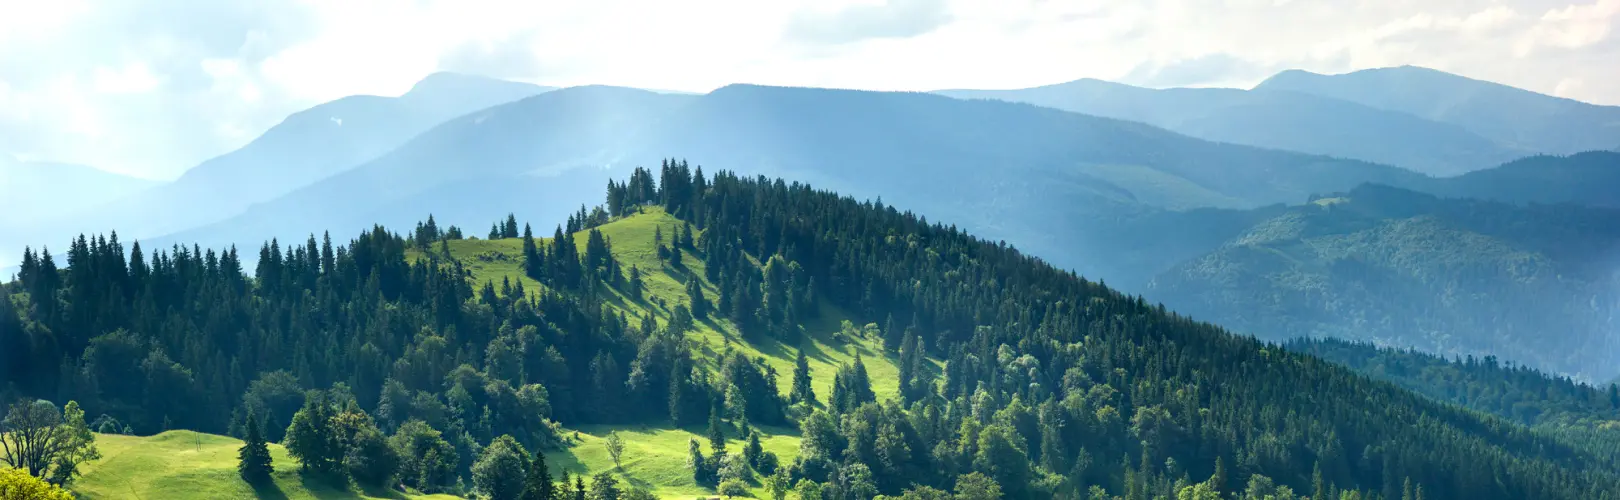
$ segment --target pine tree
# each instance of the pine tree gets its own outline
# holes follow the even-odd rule
[[[244,444],[238,451],[239,463],[238,467],[239,475],[250,484],[262,484],[270,479],[270,475],[274,470],[270,453],[262,431],[263,424],[250,409],[247,419],[247,433]]]
[[[726,439],[721,418],[724,411],[723,407],[717,399],[710,412],[708,428],[708,437],[713,455],[720,456],[725,454],[726,446],[725,439]]]
[[[638,301],[642,298],[644,286],[644,282],[638,267],[634,265],[632,265],[629,281],[628,292],[631,298]]]
[[[679,358],[672,367],[669,378],[670,382],[669,393],[669,413],[672,423],[678,426],[684,424],[685,409],[689,397],[687,387],[687,380],[690,370]]]
[[[698,279],[694,278],[687,280],[686,291],[691,305],[690,309],[693,316],[700,319],[707,317],[710,308],[710,304],[703,291]]]
[[[812,383],[811,370],[804,350],[802,346],[797,355],[789,398],[792,404],[806,403],[812,407],[816,402]]]
[[[525,274],[531,278],[538,280],[542,279],[543,259],[542,254],[539,252],[530,227],[527,223],[523,227],[522,240],[522,252],[524,263]]]
[[[553,496],[553,485],[544,454],[538,450],[533,455],[533,459],[526,472],[526,480],[522,500],[551,500]]]

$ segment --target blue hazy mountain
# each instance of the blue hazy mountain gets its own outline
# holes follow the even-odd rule
[[[632,166],[656,166],[664,156],[685,157],[708,170],[786,176],[863,198],[876,198],[994,238],[1004,239],[1060,263],[1096,273],[1110,272],[1097,257],[1110,245],[1091,239],[1086,231],[1099,223],[1168,209],[1243,208],[1304,200],[1316,192],[1344,190],[1365,182],[1412,183],[1425,178],[1417,173],[1383,165],[1198,140],[1148,125],[1016,103],[960,100],[929,94],[730,85],[705,95],[672,95],[612,87],[584,87],[559,90],[470,114],[440,125],[375,160],[254,207],[238,217],[176,236],[174,240],[257,245],[267,234],[296,239],[325,230],[344,235],[378,222],[400,227],[434,214],[441,224],[457,224],[476,232],[510,210],[530,220],[555,221],[584,203],[598,202],[609,177],[625,177]]]
[[[1380,109],[1395,111],[1458,126],[1509,147],[1552,154],[1568,154],[1593,150],[1611,150],[1620,145],[1620,106],[1600,106],[1420,67],[1404,66],[1391,68],[1371,69],[1336,75],[1325,75],[1296,70],[1282,72],[1256,86],[1256,90],[1286,90],[1354,102]]]
[[[13,227],[39,216],[42,210],[73,213],[124,197],[159,184],[158,181],[118,174],[82,165],[48,162],[26,162],[0,153],[0,227]]]
[[[1151,89],[1092,79],[1085,79],[1059,84],[1015,90],[942,90],[935,93],[959,98],[992,99],[1026,103],[1069,111],[1147,123],[1195,137],[1215,141],[1302,152],[1395,165],[1434,175],[1451,175],[1487,167],[1537,152],[1499,143],[1453,124],[1444,123],[1397,111],[1381,109],[1348,101],[1298,92],[1268,89],[1194,88]]]
[[[387,153],[420,133],[455,116],[545,92],[551,88],[451,73],[436,73],[425,78],[400,97],[350,96],[294,113],[245,146],[197,165],[172,182],[111,205],[98,216],[84,221],[82,232],[117,228],[132,236],[157,236],[221,220],[241,212],[253,204],[267,201]]]

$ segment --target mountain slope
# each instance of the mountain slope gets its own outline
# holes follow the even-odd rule
[[[1336,75],[1325,75],[1296,70],[1282,72],[1255,86],[1256,90],[1287,90],[1355,102],[1377,108],[1401,112],[1461,127],[1510,147],[1555,154],[1569,154],[1593,150],[1609,150],[1620,142],[1620,107],[1594,105],[1419,67],[1404,66],[1391,68],[1371,69]]]
[[[1363,182],[1412,183],[1423,176],[1391,167],[1201,141],[1145,125],[1018,104],[958,100],[934,95],[735,85],[702,96],[677,96],[603,87],[568,89],[489,109],[442,125],[373,162],[257,207],[237,219],[161,241],[250,244],[265,235],[302,238],[310,229],[355,232],[374,222],[409,223],[404,214],[434,213],[443,220],[462,224],[483,223],[475,214],[502,210],[511,199],[526,199],[517,212],[529,218],[557,218],[588,201],[615,169],[652,164],[668,152],[705,159],[705,166],[747,174],[788,175],[818,186],[902,204],[992,238],[1003,239],[1089,273],[1111,271],[1096,265],[1109,242],[1088,240],[1085,228],[1166,208],[1247,207],[1305,199],[1310,193],[1347,189]]]
[[[463,224],[484,223],[489,213],[515,212],[527,219],[556,220],[595,197],[609,177],[605,167],[619,160],[618,143],[689,98],[620,87],[590,86],[558,90],[462,116],[439,125],[383,155],[351,169],[256,206],[235,218],[166,237],[156,241],[199,241],[207,245],[246,244],[268,235],[294,240],[313,232],[350,233],[377,223],[403,227],[431,212],[444,221]]]
[[[116,229],[128,237],[154,237],[222,220],[242,212],[251,205],[274,198],[384,154],[431,127],[459,115],[546,91],[550,88],[441,72],[426,78],[401,97],[349,96],[295,113],[243,147],[197,165],[175,181],[108,206],[88,218],[53,221],[51,225],[69,225],[70,233]]]
[[[991,99],[1026,103],[1080,113],[1141,122],[1208,140],[1309,153],[1401,166],[1433,175],[1452,175],[1500,163],[1526,155],[1531,151],[1501,145],[1456,126],[1341,100],[1288,91],[1199,88],[1150,89],[1090,79],[1045,86],[1013,90],[943,90],[934,93],[960,98]]]
[[[1451,178],[1424,179],[1406,187],[1447,197],[1472,198],[1517,203],[1567,203],[1610,208],[1620,208],[1620,191],[1613,188],[1620,185],[1620,152],[1594,151],[1566,156],[1537,155],[1510,162],[1494,168],[1477,171]]]
[[[1620,212],[1567,205],[1518,206],[1467,200],[1448,200],[1383,186],[1363,186],[1343,195],[1323,198],[1257,224],[1206,255],[1186,261],[1159,275],[1149,287],[1149,295],[1193,316],[1273,340],[1304,336],[1331,336],[1445,354],[1495,355],[1548,370],[1603,380],[1613,377],[1617,360],[1614,333],[1620,326],[1620,270],[1611,256],[1620,245]]]
[[[556,239],[502,238],[520,249],[516,263],[425,225],[408,240],[377,227],[344,244],[266,245],[254,279],[241,274],[234,253],[217,260],[180,251],[147,264],[122,262],[123,249],[110,242],[76,247],[69,281],[32,269],[4,287],[0,331],[5,379],[23,392],[79,401],[91,415],[105,412],[143,432],[170,418],[178,426],[224,432],[251,410],[279,424],[335,408],[343,422],[444,444],[408,459],[454,456],[445,474],[405,475],[401,481],[441,489],[468,475],[464,465],[507,434],[524,449],[600,457],[599,441],[562,430],[653,429],[660,437],[650,460],[673,462],[683,433],[707,427],[715,442],[687,441],[693,466],[660,476],[611,472],[603,460],[588,469],[639,487],[691,481],[705,494],[724,478],[754,487],[767,471],[863,499],[925,488],[951,488],[960,476],[996,484],[1006,498],[1074,498],[1089,494],[1170,496],[1183,487],[1219,495],[1241,490],[1277,497],[1320,488],[1393,498],[1408,481],[1436,498],[1613,500],[1620,478],[1607,458],[1507,421],[1446,405],[1320,360],[1186,319],[994,243],[895,209],[768,178],[698,177],[683,164],[614,184],[607,207],[573,215]],[[777,344],[803,347],[809,359],[825,355],[823,346],[873,352],[841,365],[828,392],[783,399],[777,370],[745,349],[771,356]],[[798,429],[799,450],[792,458],[727,447],[761,423],[771,435]],[[811,325],[842,314],[873,327],[823,339]],[[718,352],[698,323],[737,325],[736,347]],[[497,266],[517,266],[535,285],[485,280]],[[892,379],[855,361],[880,358],[898,368]],[[661,273],[673,281],[636,290],[640,272]],[[683,222],[672,236],[661,223],[659,208]],[[647,226],[653,226],[651,255],[631,255],[647,243]],[[618,313],[626,306],[654,313],[644,319]],[[937,374],[928,368],[929,354],[948,360]],[[878,385],[892,385],[896,399],[879,400]],[[796,370],[791,380],[828,376]],[[668,286],[685,280],[686,300]],[[109,305],[88,315],[82,303]],[[631,454],[626,469],[649,457]]]

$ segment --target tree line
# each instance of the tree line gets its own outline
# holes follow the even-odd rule
[[[1620,483],[1606,458],[1516,424],[1443,404],[1324,361],[1202,324],[954,228],[872,201],[859,201],[798,183],[689,169],[684,161],[666,161],[657,173],[637,168],[628,181],[609,183],[606,207],[575,213],[545,241],[508,216],[491,235],[522,239],[524,273],[543,286],[526,290],[522,281],[473,283],[461,261],[442,248],[450,234],[424,222],[410,239],[376,226],[344,244],[311,237],[301,244],[265,243],[250,276],[235,249],[124,250],[116,235],[77,238],[60,269],[48,249],[26,251],[22,270],[0,295],[0,380],[14,396],[79,402],[106,429],[146,434],[180,427],[280,442],[311,472],[360,481],[379,477],[428,491],[515,491],[512,471],[529,475],[539,451],[562,447],[561,425],[643,423],[710,424],[709,450],[694,440],[690,450],[693,479],[720,490],[747,483],[818,499],[956,498],[1614,498]],[[733,322],[747,339],[798,341],[823,304],[835,305],[868,326],[848,333],[876,337],[901,369],[898,399],[878,401],[860,359],[838,369],[830,395],[814,394],[802,359],[790,375],[735,351],[700,360],[686,336],[696,318]],[[721,293],[710,300],[699,285],[666,317],[631,317],[611,303],[615,294],[639,298],[637,269],[622,269],[597,225],[656,204],[685,221],[659,249],[662,255],[695,254],[707,263],[703,279]],[[792,460],[753,452],[753,425],[797,425],[803,444]],[[749,441],[742,451],[725,450],[726,434]],[[479,470],[507,470],[496,483]]]

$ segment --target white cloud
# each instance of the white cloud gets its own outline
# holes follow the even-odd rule
[[[350,94],[398,95],[431,71],[456,70],[555,85],[602,83],[699,92],[734,82],[895,90],[1022,87],[1092,76],[1158,85],[1249,85],[1280,69],[1294,68],[1332,72],[1404,64],[1420,65],[1589,101],[1620,105],[1620,44],[1612,34],[1620,16],[1620,0],[1324,0],[1304,3],[1279,0],[772,0],[594,0],[590,1],[452,0],[163,0],[0,0],[0,151],[165,177],[246,142],[293,111]]]

